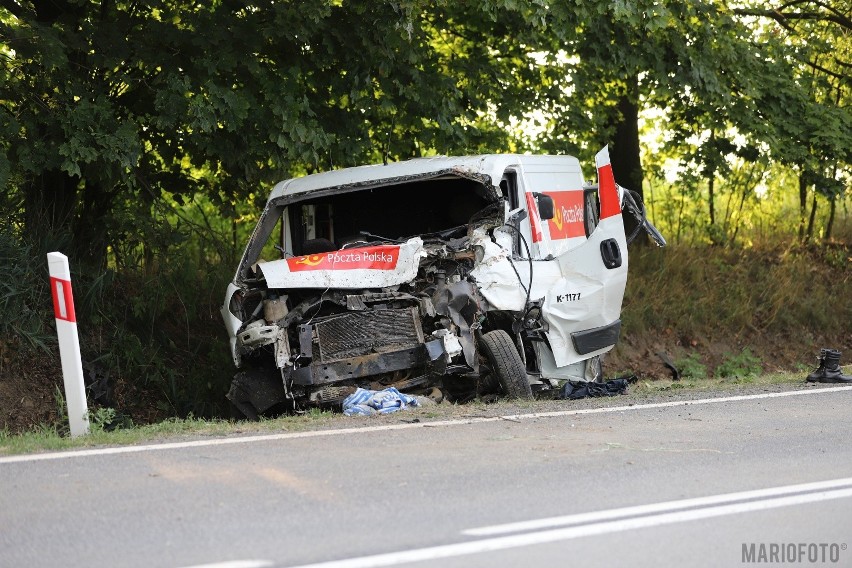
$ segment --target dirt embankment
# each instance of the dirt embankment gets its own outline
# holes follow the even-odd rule
[[[764,372],[785,371],[804,372],[815,367],[819,348],[828,347],[843,351],[842,365],[852,365],[852,327],[846,323],[852,315],[852,268],[852,248],[846,245],[790,253],[786,251],[724,251],[675,248],[633,255],[623,313],[624,326],[618,346],[604,359],[605,378],[634,373],[644,381],[671,380],[671,372],[664,363],[664,357],[680,366],[689,358],[711,377],[719,366],[741,355],[746,347]],[[29,348],[13,337],[0,336],[0,430],[19,432],[62,423],[62,377],[58,354]],[[167,394],[153,381],[144,376],[114,376],[95,366],[86,369],[89,382],[96,383],[97,397],[137,424],[158,422],[176,414]],[[210,337],[209,353],[219,353],[219,340],[210,333],[212,321],[204,320],[205,331]],[[173,360],[184,361],[187,369],[175,369],[175,381],[188,381],[181,373],[199,362],[177,357]],[[226,386],[232,369],[221,368],[222,384]],[[220,384],[213,377],[203,376],[206,386]],[[225,391],[211,395],[224,401]],[[224,353],[228,349],[223,337],[220,350]],[[218,308],[211,304],[208,311],[215,314]]]
[[[641,378],[652,380],[671,379],[672,372],[664,365],[663,355],[676,364],[693,353],[697,354],[698,360],[706,369],[708,376],[712,376],[715,370],[725,362],[740,355],[747,348],[752,355],[760,360],[760,365],[764,372],[802,371],[816,368],[820,348],[827,347],[838,349],[845,354],[841,362],[843,366],[852,364],[852,331],[841,338],[820,336],[806,333],[784,335],[756,334],[742,337],[712,338],[703,337],[693,338],[675,337],[671,331],[664,330],[657,333],[623,336],[617,346],[605,359],[604,370],[606,375],[634,373]]]
[[[15,433],[34,430],[43,427],[67,428],[67,421],[64,416],[63,400],[64,392],[61,364],[58,353],[49,354],[41,350],[23,347],[16,340],[0,340],[0,429]],[[94,388],[109,387],[109,399],[117,410],[138,424],[146,424],[165,419],[168,415],[157,402],[160,393],[146,391],[125,378],[103,377],[96,368],[87,366],[84,372],[88,383],[99,383]],[[89,400],[90,411],[97,409],[100,405]],[[90,400],[92,386],[89,384]]]
[[[609,378],[625,374],[635,374],[645,381],[671,380],[671,372],[664,364],[661,353],[674,362],[681,360],[687,353],[698,353],[710,376],[719,364],[747,347],[760,358],[764,371],[798,371],[814,367],[820,338],[810,337],[806,340],[765,335],[727,340],[675,337],[673,333],[664,331],[636,336],[628,334],[623,336],[617,348],[604,359],[604,374]],[[44,425],[52,425],[62,422],[60,401],[62,381],[61,368],[57,357],[50,357],[42,353],[25,359],[15,356],[15,344],[0,343],[0,428],[13,433],[36,429]],[[139,425],[166,419],[169,415],[157,403],[159,393],[145,391],[125,380],[110,380],[111,395],[117,409]],[[847,334],[841,346],[830,345],[845,350],[849,354],[841,363],[852,364],[852,335]],[[104,377],[90,377],[98,380]]]

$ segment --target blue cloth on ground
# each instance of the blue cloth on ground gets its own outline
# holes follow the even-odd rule
[[[393,386],[380,391],[376,391],[359,388],[345,399],[342,405],[344,414],[348,416],[359,415],[385,414],[404,409],[408,406],[421,406],[414,396],[408,395],[400,392]]]

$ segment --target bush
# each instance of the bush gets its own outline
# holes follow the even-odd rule
[[[849,246],[840,244],[826,248],[778,243],[777,245],[735,250],[716,247],[689,247],[676,245],[665,248],[635,248],[630,251],[630,273],[622,312],[625,329],[633,333],[670,329],[678,336],[702,335],[724,337],[789,333],[794,328],[798,334],[810,332],[817,335],[843,337],[852,318],[852,302],[842,300],[849,297],[849,287],[852,280],[852,251]]]
[[[89,387],[90,408],[109,407],[141,424],[173,416],[216,417],[227,412],[225,396],[233,371],[218,307],[232,272],[232,264],[207,265],[205,259],[173,250],[172,262],[160,262],[154,270],[124,267],[121,271],[86,266],[75,258],[70,260],[79,336],[87,383],[99,376],[107,386]],[[1,380],[15,382],[13,392],[30,393],[29,398],[42,400],[41,392],[51,392],[61,381],[46,253],[55,250],[67,250],[63,242],[40,242],[20,237],[8,226],[0,229],[0,355],[8,359],[8,364],[0,363]],[[33,357],[33,350],[42,350],[41,356]],[[14,406],[12,399],[2,403]]]
[[[744,348],[740,354],[736,355],[727,354],[726,359],[715,369],[715,376],[718,378],[746,378],[755,376],[762,373],[762,369],[761,360],[752,354],[749,348]]]
[[[681,372],[681,378],[688,379],[705,379],[707,376],[707,371],[706,366],[700,360],[700,354],[696,352],[692,352],[687,356],[676,361],[676,368]]]
[[[90,323],[84,324],[88,341],[83,348],[88,360],[98,364],[137,393],[148,393],[148,404],[156,407],[147,410],[164,416],[180,416],[212,417],[222,415],[226,409],[224,397],[234,369],[227,348],[226,336],[219,312],[219,305],[231,269],[202,269],[189,263],[159,267],[156,273],[130,272],[101,280],[104,284],[88,315]],[[136,414],[147,411],[138,407]]]
[[[0,338],[5,337],[28,347],[48,351],[56,342],[55,332],[49,328],[50,317],[45,316],[47,309],[51,315],[48,270],[45,253],[33,244],[24,243],[6,225],[0,229]]]

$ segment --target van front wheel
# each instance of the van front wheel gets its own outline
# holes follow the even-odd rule
[[[495,376],[504,394],[511,398],[532,399],[532,392],[524,364],[509,334],[502,330],[494,330],[483,335],[481,343],[481,349],[488,362],[488,365]]]

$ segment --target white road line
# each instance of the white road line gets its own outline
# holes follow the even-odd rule
[[[355,434],[370,432],[400,430],[429,427],[443,427],[483,423],[506,420],[518,421],[534,419],[643,410],[661,408],[743,401],[840,392],[852,392],[850,386],[840,386],[813,389],[691,400],[669,401],[671,402],[569,410],[452,420],[383,425],[337,429],[219,438],[182,442],[76,450],[36,454],[16,455],[0,457],[0,464],[26,462],[105,455],[180,449],[281,440]]]
[[[852,497],[852,488],[772,498],[742,503],[721,505],[683,511],[661,513],[641,517],[589,523],[572,527],[484,539],[447,545],[297,566],[292,568],[371,568],[398,565],[496,551],[612,533],[757,511]]]
[[[839,479],[724,494],[606,510],[489,526],[464,530],[462,534],[473,536],[490,536],[518,532],[546,529],[562,526],[584,524],[628,517],[635,517],[666,512],[704,507],[791,495],[842,489],[852,489],[852,478]]]
[[[267,560],[235,560],[233,561],[227,561],[215,563],[196,565],[182,567],[185,568],[267,568],[273,566],[274,562]]]

